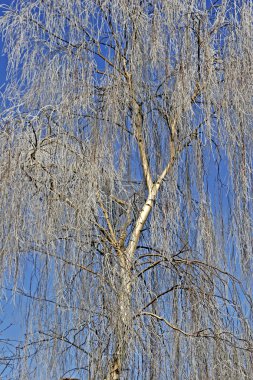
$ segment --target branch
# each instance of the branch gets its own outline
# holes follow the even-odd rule
[[[71,345],[72,346],[77,349],[82,351],[83,352],[87,355],[90,356],[91,354],[79,345],[74,342],[71,341],[66,337],[62,335],[58,335],[58,334],[54,332],[48,333],[42,331],[38,331],[39,334],[44,335],[48,337],[53,339],[53,340],[57,339]]]
[[[174,330],[179,332],[188,337],[194,337],[199,336],[200,333],[204,331],[205,330],[200,330],[196,332],[190,333],[187,332],[179,328],[178,326],[174,325],[167,320],[165,318],[153,313],[149,312],[141,312],[138,316],[144,315],[152,317],[158,320],[163,322],[168,326]]]
[[[144,175],[146,182],[148,190],[150,193],[153,186],[152,178],[150,170],[150,168],[146,151],[145,141],[143,137],[142,131],[143,127],[143,117],[141,107],[134,99],[133,109],[134,107],[134,132],[137,142],[138,146]]]
[[[223,341],[227,343],[231,346],[238,349],[246,351],[253,352],[253,348],[248,340],[238,338],[232,333],[228,331],[220,331],[216,333],[213,332],[210,328],[206,328],[193,332],[187,332],[181,329],[177,326],[171,323],[167,320],[165,318],[153,313],[149,312],[142,312],[135,316],[138,316],[145,315],[156,319],[163,322],[168,326],[175,331],[179,332],[185,336],[189,337],[204,338],[211,338],[217,340],[217,339]],[[234,343],[230,340],[227,338],[223,338],[222,335],[230,335],[233,339],[244,342],[248,346],[246,347],[238,346],[234,341]],[[204,332],[209,331],[213,334],[208,334]]]
[[[78,263],[75,263],[69,260],[52,253],[48,252],[49,251],[44,252],[40,249],[35,249],[35,251],[41,254],[52,257],[57,260],[59,260],[63,262],[68,265],[73,266],[76,268],[78,268],[96,276],[100,277],[104,280],[105,280],[103,276],[103,275],[88,268],[88,267]]]
[[[181,285],[176,285],[159,294],[155,297],[147,304],[143,307],[142,311],[149,307],[150,306],[155,302],[161,297],[165,295],[170,292],[174,291],[174,290],[183,288],[183,286]]]
[[[104,216],[106,220],[107,225],[109,229],[111,243],[112,241],[115,245],[115,246],[117,245],[117,241],[115,233],[109,217],[109,215],[106,208],[103,203],[100,196],[99,192],[97,192],[98,201],[101,208],[103,212]]]
[[[159,260],[153,263],[147,267],[142,270],[142,271],[138,273],[137,277],[141,277],[144,273],[150,269],[151,269],[158,265],[164,261],[162,258],[161,260]]]
[[[174,163],[176,156],[172,156],[169,162],[161,174],[158,178],[155,184],[153,184],[151,191],[150,191],[147,199],[142,209],[136,222],[136,224],[131,236],[131,238],[127,248],[127,253],[130,259],[132,258],[136,249],[140,236],[141,232],[146,221],[153,207],[153,205],[160,187],[163,180],[168,173],[171,169]]]

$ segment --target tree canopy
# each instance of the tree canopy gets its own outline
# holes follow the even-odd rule
[[[1,98],[0,137],[0,224],[1,282],[3,302],[10,293],[20,307],[19,318],[23,321],[22,332],[16,342],[2,340],[2,376],[9,379],[56,379],[70,377],[99,380],[134,379],[251,379],[253,371],[252,308],[252,157],[253,139],[252,120],[253,46],[252,17],[253,5],[251,0],[149,0],[16,0],[9,6],[4,6],[0,26],[8,62],[8,76]]]

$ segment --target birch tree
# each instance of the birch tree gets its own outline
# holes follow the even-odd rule
[[[1,219],[0,224],[1,284],[3,303],[11,293],[22,327],[17,342],[3,344],[2,377],[8,379],[57,379],[70,377],[99,380],[136,379],[243,379],[252,379],[252,310],[252,79],[253,41],[251,0],[86,0],[18,0],[3,8],[0,26],[8,63],[8,77],[1,95],[0,158]]]

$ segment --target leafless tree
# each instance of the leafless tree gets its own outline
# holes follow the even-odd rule
[[[5,52],[8,58],[8,78],[2,95],[0,136],[1,284],[4,296],[11,293],[16,298],[24,337],[6,355],[4,377],[14,379],[55,379],[70,377],[101,380],[134,379],[252,379],[253,368],[252,313],[252,152],[253,145],[252,118],[253,41],[252,24],[252,0],[17,0],[10,6],[2,6],[4,14],[0,20]]]

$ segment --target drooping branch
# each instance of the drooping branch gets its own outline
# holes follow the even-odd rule
[[[156,314],[151,312],[146,312],[144,311],[139,314],[139,316],[143,315],[144,316],[149,316],[155,319],[164,323],[169,327],[175,331],[176,331],[187,337],[204,338],[211,338],[217,340],[224,341],[228,344],[241,350],[246,351],[253,352],[253,347],[251,342],[236,337],[235,335],[228,331],[220,331],[214,334],[211,328],[205,328],[190,332],[185,331],[176,325],[170,322],[165,318]],[[245,344],[245,346],[240,346],[232,342],[225,336],[231,337],[231,338],[240,341],[238,342],[243,341]]]

